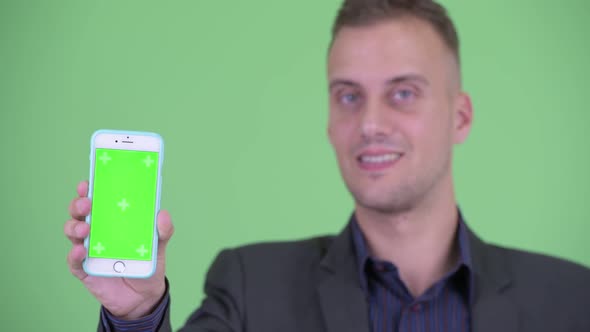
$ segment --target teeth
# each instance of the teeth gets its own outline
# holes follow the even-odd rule
[[[377,155],[367,156],[363,156],[361,157],[361,161],[365,163],[381,163],[393,161],[399,158],[401,154],[392,153],[391,154]]]

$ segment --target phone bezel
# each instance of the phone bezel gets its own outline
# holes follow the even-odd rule
[[[163,141],[160,135],[154,133],[130,131],[100,130],[92,135],[91,141],[90,164],[90,176],[89,183],[88,196],[92,201],[93,183],[96,149],[101,148],[140,151],[158,152],[158,168],[156,198],[156,207],[154,213],[152,243],[152,255],[151,260],[145,261],[123,259],[99,258],[89,257],[88,250],[90,235],[85,238],[84,244],[87,250],[87,254],[83,264],[83,268],[87,274],[96,276],[113,277],[138,278],[147,278],[153,275],[156,269],[157,261],[157,253],[158,237],[156,219],[160,206],[161,177],[163,158]],[[118,262],[123,262],[125,269],[123,272],[115,272],[114,265]],[[91,223],[92,213],[86,217],[86,222],[92,227]]]

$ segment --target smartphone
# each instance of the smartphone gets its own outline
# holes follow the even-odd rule
[[[158,241],[156,218],[160,207],[161,175],[163,160],[163,140],[160,135],[153,133],[130,131],[98,130],[92,135],[91,142],[89,188],[88,196],[92,203],[91,211],[85,220],[90,226],[90,234],[85,240],[87,255],[82,265],[88,275],[110,277],[145,278],[152,276],[156,268],[157,247]]]

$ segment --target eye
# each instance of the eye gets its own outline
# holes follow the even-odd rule
[[[406,101],[412,98],[416,95],[414,91],[410,89],[397,89],[399,90],[394,90],[394,92],[393,97],[394,101]]]
[[[390,92],[389,101],[392,105],[396,107],[403,106],[407,106],[413,104],[419,96],[419,90],[410,86],[399,86],[393,88]]]
[[[335,102],[339,105],[344,108],[352,108],[356,109],[362,102],[363,97],[361,93],[357,90],[351,89],[344,89],[335,92],[334,97]]]
[[[360,97],[358,94],[354,93],[346,93],[341,95],[340,95],[339,99],[341,104],[348,105],[354,104],[358,102],[360,98]]]

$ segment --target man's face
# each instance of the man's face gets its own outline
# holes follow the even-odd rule
[[[359,206],[386,213],[406,211],[439,195],[452,195],[451,166],[452,146],[466,139],[471,123],[471,108],[468,96],[460,92],[459,71],[452,53],[428,23],[413,18],[402,18],[364,27],[347,27],[340,30],[334,40],[328,59],[328,72],[330,103],[328,134],[337,156],[340,169],[345,182]]]

